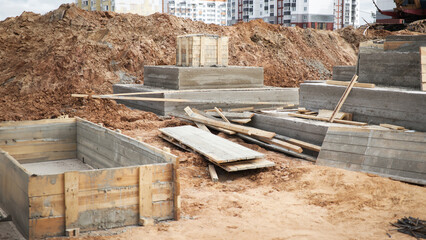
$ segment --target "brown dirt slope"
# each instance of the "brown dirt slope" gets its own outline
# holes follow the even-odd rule
[[[81,10],[72,5],[63,5],[58,9],[44,15],[25,12],[19,17],[6,19],[0,23],[0,97],[0,120],[15,120],[51,118],[64,114],[74,115],[83,111],[81,101],[68,97],[72,93],[110,93],[112,84],[119,82],[143,83],[143,65],[156,65],[175,64],[175,40],[177,35],[193,33],[209,33],[230,36],[230,65],[261,66],[265,68],[265,84],[275,86],[297,86],[303,79],[324,79],[329,77],[333,65],[342,64],[354,64],[356,56],[356,49],[336,33],[329,31],[305,30],[298,28],[286,28],[265,23],[259,20],[228,27],[224,27],[187,20],[163,14],[156,14],[146,17],[129,14],[118,14],[106,12],[89,12]],[[121,107],[109,106],[118,111]],[[92,110],[98,107],[90,106]]]

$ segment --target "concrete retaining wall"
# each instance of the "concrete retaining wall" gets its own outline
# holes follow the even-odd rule
[[[356,66],[334,66],[333,69],[333,74],[332,78],[333,80],[344,81],[350,81],[356,72]]]
[[[152,87],[177,90],[180,89],[209,89],[232,88],[249,88],[262,87],[264,82],[263,68],[259,67],[242,67],[238,66],[224,67],[190,67],[168,66],[144,66],[144,85]]]
[[[202,103],[192,102],[194,103],[165,102],[150,102],[140,101],[118,100],[117,102],[122,103],[130,107],[146,111],[150,111],[160,115],[173,115],[178,116],[185,115],[184,110],[185,106],[189,106],[201,109],[209,109],[215,107],[219,107],[223,109],[253,106],[258,107],[256,108],[275,106],[273,105],[264,105],[242,104],[242,102],[282,102],[298,104],[298,88],[284,88],[264,87],[262,88],[240,89],[220,89],[202,90],[175,92],[168,92],[149,95],[143,95],[144,98],[150,96],[154,97],[172,99],[183,99],[202,100]],[[166,91],[163,89],[158,89],[141,85],[137,85],[115,84],[113,87],[114,93],[126,93],[152,91]]]
[[[333,128],[329,128],[320,153],[318,157],[317,164],[357,171],[368,172],[403,181],[426,185],[426,133],[409,133],[394,131],[382,131],[363,129]]]
[[[420,65],[420,56],[419,52],[406,52],[384,51],[377,51],[367,52],[361,51],[359,55],[359,77],[358,81],[362,83],[373,83],[377,85],[388,86],[403,87],[415,89],[420,89],[421,82]]]
[[[385,123],[399,125],[411,129],[421,131],[426,131],[426,119],[423,117],[426,116],[426,92],[405,90],[390,88],[360,88],[354,87],[343,105],[341,111],[344,112],[353,113],[353,120],[358,121],[367,122],[371,124],[376,124]],[[303,83],[300,88],[300,106],[312,110],[316,111],[320,109],[326,109],[333,110],[345,90],[345,86],[338,86],[328,85],[321,83]]]

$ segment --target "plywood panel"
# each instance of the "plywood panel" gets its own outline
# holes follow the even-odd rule
[[[176,140],[207,157],[212,161],[218,164],[242,160],[247,160],[264,157],[264,155],[258,152],[252,150],[230,141],[192,126],[183,126],[179,127],[175,127],[159,129],[162,133]]]

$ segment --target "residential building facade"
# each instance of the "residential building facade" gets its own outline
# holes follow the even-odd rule
[[[274,24],[278,24],[286,26],[298,26],[304,28],[333,29],[333,24],[334,20],[333,15],[333,0],[263,0],[228,0],[228,25],[232,25],[240,21],[244,21],[246,22],[255,19],[262,19],[266,22]]]
[[[190,19],[194,21],[202,21],[209,24],[226,25],[227,23],[227,0],[168,0],[166,9],[167,8],[166,12],[175,16]]]
[[[360,17],[360,11],[359,9],[360,5],[359,0],[334,0],[334,29],[338,29],[343,28],[349,26],[354,26],[356,27],[360,25],[359,19]]]
[[[83,9],[90,11],[112,11],[120,13],[131,13],[143,15],[148,15],[152,14],[156,12],[162,12],[163,5],[163,1],[167,0],[76,0],[77,6]]]

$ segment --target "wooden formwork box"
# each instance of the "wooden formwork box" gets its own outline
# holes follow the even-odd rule
[[[37,239],[53,236],[74,235],[81,231],[85,231],[151,223],[155,221],[178,219],[180,206],[180,188],[177,171],[178,163],[176,156],[147,144],[81,119],[64,119],[0,123],[0,207],[12,216],[12,220],[26,239]],[[38,175],[32,173],[23,166],[27,163],[38,163],[59,160],[61,159],[79,159],[95,169],[89,170],[65,172],[60,174]]]
[[[228,66],[228,37],[224,36],[223,37],[215,35],[195,34],[191,35],[185,35],[177,37],[176,60],[176,66],[196,67],[221,66]]]

